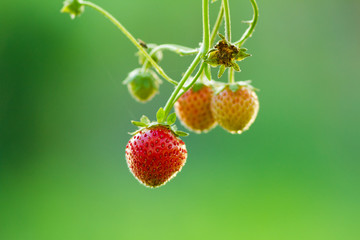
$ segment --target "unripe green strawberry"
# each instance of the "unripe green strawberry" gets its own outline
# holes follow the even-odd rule
[[[135,69],[134,71],[130,72],[128,76],[123,83],[127,85],[130,93],[136,100],[143,103],[151,100],[155,95],[158,92],[161,81],[158,77],[152,70],[148,69],[144,71],[143,70],[139,68],[140,69]]]
[[[126,147],[126,157],[128,166],[130,170],[137,179],[146,186],[151,187],[158,187],[164,184],[175,176],[182,168],[186,162],[187,154],[185,143],[179,138],[175,134],[168,126],[156,125],[155,126],[147,127],[141,129],[131,138]]]
[[[175,111],[181,122],[185,127],[195,132],[199,133],[208,131],[216,126],[216,122],[214,118],[210,109],[210,105],[213,94],[212,88],[201,83],[199,83],[182,95],[177,101],[174,106]]]
[[[259,103],[258,98],[254,91],[250,87],[234,84],[229,86],[225,86],[219,93],[213,96],[211,103],[211,110],[214,117],[220,126],[231,133],[241,133],[249,128],[254,121],[257,115],[259,108]]]

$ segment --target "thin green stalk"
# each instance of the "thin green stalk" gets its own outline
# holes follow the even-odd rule
[[[229,83],[235,83],[235,70],[232,68],[230,68],[229,71],[228,79]]]
[[[221,23],[223,19],[224,14],[224,10],[223,5],[221,5],[219,13],[216,21],[211,34],[210,41],[210,45],[212,46],[215,40],[219,30]]]
[[[164,108],[165,114],[165,120],[172,108],[175,103],[175,100],[178,94],[182,88],[183,86],[191,75],[194,70],[201,60],[202,53],[200,52],[199,52],[196,57],[193,61],[189,68],[187,70],[180,82],[175,89],[171,95]],[[206,1],[208,0],[203,0]]]
[[[166,80],[175,85],[179,84],[178,83],[170,78],[163,70],[151,57],[145,50],[131,34],[119,21],[108,12],[99,6],[91,2],[87,1],[82,1],[81,4],[85,6],[88,6],[101,13],[102,14],[117,26],[123,33],[138,49],[138,50],[142,52],[146,58],[154,67],[159,74]]]
[[[223,5],[225,13],[225,30],[227,38],[228,41],[231,42],[231,22],[230,11],[229,0],[223,0]],[[235,81],[234,73],[234,69],[232,68],[230,68],[228,74],[228,82],[230,83],[234,83]]]
[[[150,55],[152,56],[157,52],[161,50],[168,50],[178,54],[182,56],[195,54],[199,52],[199,49],[194,49],[178,45],[174,44],[163,44],[156,47],[151,51]]]
[[[163,44],[156,47],[151,51],[149,55],[152,57],[158,52],[164,50],[168,50],[178,54],[182,56],[195,54],[199,52],[199,49],[194,49],[178,45],[174,44]],[[148,65],[148,61],[147,58],[143,65],[142,69],[145,71],[149,66]]]
[[[250,22],[250,24],[249,28],[248,28],[240,39],[240,40],[235,43],[238,47],[241,47],[247,39],[251,37],[255,29],[256,25],[258,21],[259,13],[258,4],[257,6],[256,0],[250,0],[251,3],[253,8],[254,14],[253,13],[253,18]]]
[[[210,45],[210,38],[209,17],[209,0],[204,0],[202,1],[203,23],[203,42],[201,50],[197,55],[185,73],[183,77],[178,85],[173,92],[166,104],[164,108],[165,114],[165,120],[172,108],[175,103],[176,99],[182,95],[183,94],[179,94],[183,86],[191,75],[201,60],[205,56],[209,49]]]
[[[203,7],[202,5],[203,11],[203,38],[202,53],[202,57],[204,57],[206,55],[210,48],[210,32],[209,13],[209,0],[203,0]]]
[[[187,87],[185,87],[182,89],[183,91],[179,93],[175,100],[175,102],[186,92],[193,86],[202,74],[206,66],[206,64],[207,63],[203,62],[200,67],[197,73],[191,82]]]
[[[229,0],[223,0],[223,6],[225,13],[225,28],[226,36],[228,41],[231,42],[231,24],[230,11]]]

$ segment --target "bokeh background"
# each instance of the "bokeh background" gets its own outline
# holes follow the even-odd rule
[[[319,0],[271,1],[259,0],[260,20],[254,36],[245,45],[254,56],[241,63],[242,72],[236,75],[237,80],[251,80],[260,91],[261,110],[255,123],[250,130],[241,135],[230,135],[219,127],[204,135],[192,134],[185,139],[189,153],[188,161],[180,174],[165,186],[154,190],[146,188],[138,183],[128,170],[124,155],[124,148],[134,128],[129,122],[145,114],[153,118],[155,111],[166,102],[173,87],[164,82],[161,87],[161,94],[146,105],[139,104],[130,97],[122,81],[130,71],[138,66],[134,47],[106,18],[89,8],[79,19],[71,20],[67,14],[59,14],[63,1],[23,0],[17,1],[1,0],[0,5],[0,239],[5,240],[172,239],[318,240],[354,240],[360,238],[359,148],[360,30],[360,2],[356,0]],[[95,0],[103,7],[111,12],[137,37],[147,42],[162,43],[176,43],[196,48],[201,40],[201,1],[135,0],[129,1]],[[247,26],[240,22],[252,17],[251,4],[246,0],[231,1],[234,38],[239,38]],[[171,53],[165,53],[165,59],[161,64],[170,76],[177,80],[191,61],[191,57],[179,57]],[[219,2],[212,5],[211,18],[216,18]]]

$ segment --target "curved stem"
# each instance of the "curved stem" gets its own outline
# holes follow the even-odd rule
[[[250,0],[251,3],[253,8],[254,14],[253,13],[253,18],[250,22],[250,24],[249,28],[248,28],[240,39],[240,40],[235,43],[238,47],[241,47],[247,39],[251,37],[255,29],[256,25],[258,21],[259,13],[258,4],[257,6],[256,0]]]
[[[168,50],[176,53],[182,56],[195,54],[199,52],[199,50],[186,47],[174,44],[161,44],[163,45],[156,46],[149,54],[152,58],[158,52],[162,50]],[[143,65],[142,69],[145,70],[150,67],[148,65],[148,60],[146,59]],[[176,83],[175,85],[177,85]]]
[[[174,44],[163,44],[156,47],[151,51],[150,55],[152,56],[157,52],[161,50],[168,50],[178,54],[182,56],[195,54],[199,52],[199,50],[198,49],[194,49],[178,45]]]
[[[218,31],[220,27],[221,23],[223,19],[224,14],[224,10],[223,5],[221,5],[219,13],[215,24],[212,31],[210,39],[210,45],[214,45],[213,44],[218,33]]]
[[[191,55],[195,54],[199,52],[199,49],[194,49],[178,45],[174,44],[163,44],[156,47],[151,51],[149,55],[152,56],[153,56],[159,51],[164,50],[168,50],[178,54],[181,56]],[[149,61],[145,60],[147,61],[143,64],[145,64]]]
[[[231,42],[231,24],[230,13],[229,0],[223,0],[223,6],[225,13],[225,28],[226,36],[228,41]]]
[[[182,95],[185,91],[181,94],[179,94],[179,93],[184,85],[195,69],[196,67],[200,62],[202,58],[204,58],[209,49],[210,45],[210,38],[209,17],[209,0],[204,0],[202,1],[203,17],[203,43],[200,51],[195,58],[185,73],[182,79],[171,95],[164,108],[165,114],[165,118],[167,117],[175,103],[176,99]],[[190,88],[192,86],[191,83],[188,87]]]
[[[101,13],[102,14],[117,26],[123,33],[138,49],[138,50],[142,52],[146,58],[154,67],[159,74],[166,80],[175,85],[179,84],[178,83],[170,78],[163,70],[151,57],[145,50],[131,34],[119,21],[108,12],[99,6],[91,2],[87,1],[82,1],[81,4],[85,6],[88,6]]]

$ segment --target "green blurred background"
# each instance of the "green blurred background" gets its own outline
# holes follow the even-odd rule
[[[129,122],[145,114],[154,118],[155,111],[165,103],[172,89],[168,83],[162,83],[161,92],[151,103],[144,105],[135,102],[121,83],[128,73],[138,66],[134,47],[107,19],[88,8],[81,17],[72,21],[68,15],[59,13],[63,1],[18,1],[2,0],[0,4],[0,240],[159,239],[323,240],[354,240],[360,238],[359,147],[360,30],[360,2],[356,0],[319,0],[271,1],[259,0],[260,20],[254,36],[245,45],[254,56],[241,63],[242,72],[236,75],[237,80],[252,79],[259,92],[261,107],[257,120],[250,130],[241,135],[230,135],[219,127],[204,135],[192,134],[185,139],[189,153],[188,161],[180,174],[165,186],[155,190],[146,188],[139,184],[128,170],[124,155],[124,148],[134,128]],[[136,36],[147,42],[162,43],[176,43],[196,48],[201,40],[201,1],[137,0],[128,1],[98,0],[96,2],[112,13]],[[247,26],[240,21],[252,18],[251,6],[248,0],[232,0],[231,5],[234,39],[239,38]],[[166,53],[161,65],[174,80],[179,78],[193,58]],[[216,16],[219,2],[212,5],[212,22]]]

